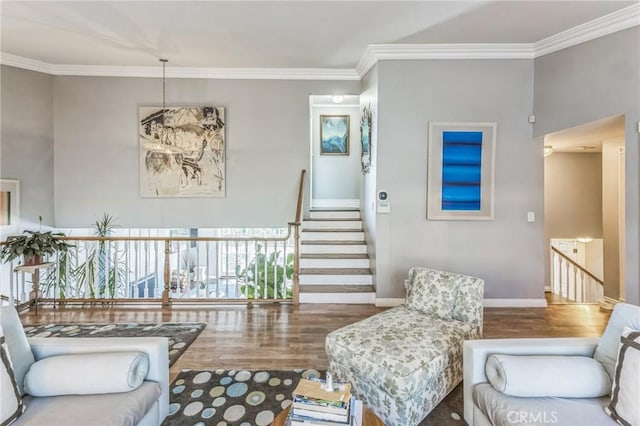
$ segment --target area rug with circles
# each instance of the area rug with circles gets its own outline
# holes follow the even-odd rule
[[[101,323],[79,323],[77,324],[53,324],[25,325],[24,330],[28,337],[155,337],[169,337],[169,365],[171,366],[193,342],[204,329],[207,323],[117,323],[113,324]]]
[[[292,393],[301,378],[325,377],[325,371],[312,369],[280,370],[182,370],[170,386],[170,400],[169,415],[162,425],[217,426],[268,426],[279,413],[291,403]],[[463,425],[462,385],[460,384],[421,422],[420,426],[434,426]]]

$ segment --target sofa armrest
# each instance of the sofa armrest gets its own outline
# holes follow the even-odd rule
[[[133,338],[129,337],[119,338],[115,337],[99,338],[42,338],[34,337],[28,339],[36,361],[51,356],[71,354],[103,352],[138,351],[146,353],[149,357],[149,371],[147,375],[148,380],[157,382],[161,386],[160,405],[160,418],[161,422],[168,414],[169,402],[169,372],[168,349],[168,337],[145,337]]]
[[[600,338],[526,338],[524,339],[503,339],[469,340],[464,342],[463,351],[463,389],[464,417],[469,425],[473,425],[473,405],[472,392],[474,385],[488,381],[485,374],[485,366],[487,357],[492,354],[529,355],[567,355],[592,357]]]

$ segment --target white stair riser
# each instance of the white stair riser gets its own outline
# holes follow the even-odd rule
[[[311,304],[315,303],[318,304],[325,304],[329,303],[334,304],[374,304],[376,299],[376,294],[372,292],[370,293],[300,293],[300,303]]]
[[[303,221],[302,228],[303,230],[308,229],[362,229],[362,222],[353,220],[349,221],[313,221]]]
[[[300,267],[303,268],[369,268],[370,264],[369,259],[300,259]]]
[[[301,274],[299,278],[300,282],[300,285],[338,285],[342,284],[347,285],[372,285],[372,275],[331,275],[309,274]]]
[[[365,241],[364,232],[309,232],[303,231],[301,237],[303,242],[304,241]]]
[[[300,246],[300,252],[304,254],[367,254],[367,247],[365,244],[341,245],[324,245],[304,244]]]
[[[311,219],[360,219],[360,211],[313,211],[309,213]]]

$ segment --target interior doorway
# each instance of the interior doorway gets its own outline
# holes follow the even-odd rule
[[[550,134],[544,137],[544,162],[545,236],[549,250],[547,256],[548,273],[545,288],[548,303],[605,303],[624,299],[625,170],[624,165],[625,120],[623,115],[607,118]],[[601,267],[595,267],[585,262],[585,256],[578,256],[579,246],[591,250],[591,258],[601,258]],[[573,251],[566,250],[569,245],[573,247]]]
[[[360,140],[359,128],[360,122],[360,101],[358,95],[311,95],[309,100],[310,104],[310,196],[312,209],[360,209],[360,189],[361,185]]]

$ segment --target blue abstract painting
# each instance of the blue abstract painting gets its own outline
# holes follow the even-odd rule
[[[479,131],[442,131],[442,190],[441,209],[445,211],[479,211],[481,207],[481,183],[482,161],[482,143],[483,133]]]
[[[349,155],[349,115],[320,115],[320,154],[325,155]]]

